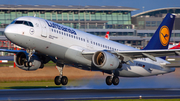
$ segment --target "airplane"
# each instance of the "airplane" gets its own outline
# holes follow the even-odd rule
[[[175,15],[168,13],[145,48],[141,50],[119,43],[100,37],[72,28],[50,21],[41,18],[35,17],[20,17],[16,19],[10,24],[5,28],[4,32],[6,37],[12,42],[22,47],[27,50],[16,50],[0,49],[0,51],[8,52],[16,54],[15,62],[18,68],[28,71],[35,70],[45,67],[43,66],[50,61],[56,62],[56,67],[59,72],[59,76],[55,77],[54,81],[56,85],[66,85],[68,82],[68,78],[63,75],[63,68],[67,65],[77,68],[90,71],[98,71],[109,74],[105,80],[107,85],[119,85],[119,77],[139,77],[154,76],[168,73],[176,71],[174,66],[168,67],[169,62],[165,60],[165,56],[180,55],[180,49],[173,50],[167,50],[173,26]]]

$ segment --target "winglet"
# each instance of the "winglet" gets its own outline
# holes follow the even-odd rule
[[[109,40],[109,32],[108,30],[105,36],[106,37],[104,38]]]
[[[171,33],[172,31],[175,18],[175,15],[168,13],[160,25],[151,39],[147,45],[143,50],[147,50],[160,49],[168,49],[169,41],[170,41]]]

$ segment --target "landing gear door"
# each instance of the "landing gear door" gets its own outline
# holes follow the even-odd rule
[[[39,20],[41,28],[41,36],[43,37],[47,37],[47,32],[48,34],[47,30],[48,31],[46,22],[43,20]]]

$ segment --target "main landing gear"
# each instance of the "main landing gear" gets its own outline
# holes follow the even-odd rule
[[[61,85],[59,84],[66,85],[68,82],[68,78],[65,76],[63,76],[63,70],[64,64],[59,64],[57,63],[56,69],[57,68],[60,74],[60,75],[55,77],[54,81],[56,85]]]
[[[111,84],[115,85],[118,85],[119,84],[119,80],[118,76],[114,76],[114,73],[112,73],[112,76],[107,76],[106,79],[106,84],[109,85],[113,85]]]

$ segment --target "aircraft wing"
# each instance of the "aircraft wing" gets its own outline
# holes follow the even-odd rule
[[[180,64],[167,64],[162,67],[171,68],[180,68]]]
[[[122,55],[120,54],[133,58],[133,59],[136,58],[149,58],[158,57],[171,56],[176,55],[180,55],[180,49],[168,50],[169,49],[164,49],[162,50],[144,50],[130,51],[125,51],[115,52],[119,55]]]
[[[125,50],[117,52],[113,51],[107,51],[115,55],[120,56],[126,59],[124,60],[126,61],[131,60],[129,61],[133,62],[133,59],[140,58],[148,58],[154,61],[156,61],[156,58],[154,57],[160,57],[169,56],[180,55],[180,49],[174,49],[170,50],[166,49],[163,49],[159,50],[142,50],[128,51],[130,50],[126,51]],[[93,54],[93,51],[83,51],[82,53],[83,55],[94,54],[95,52]]]

